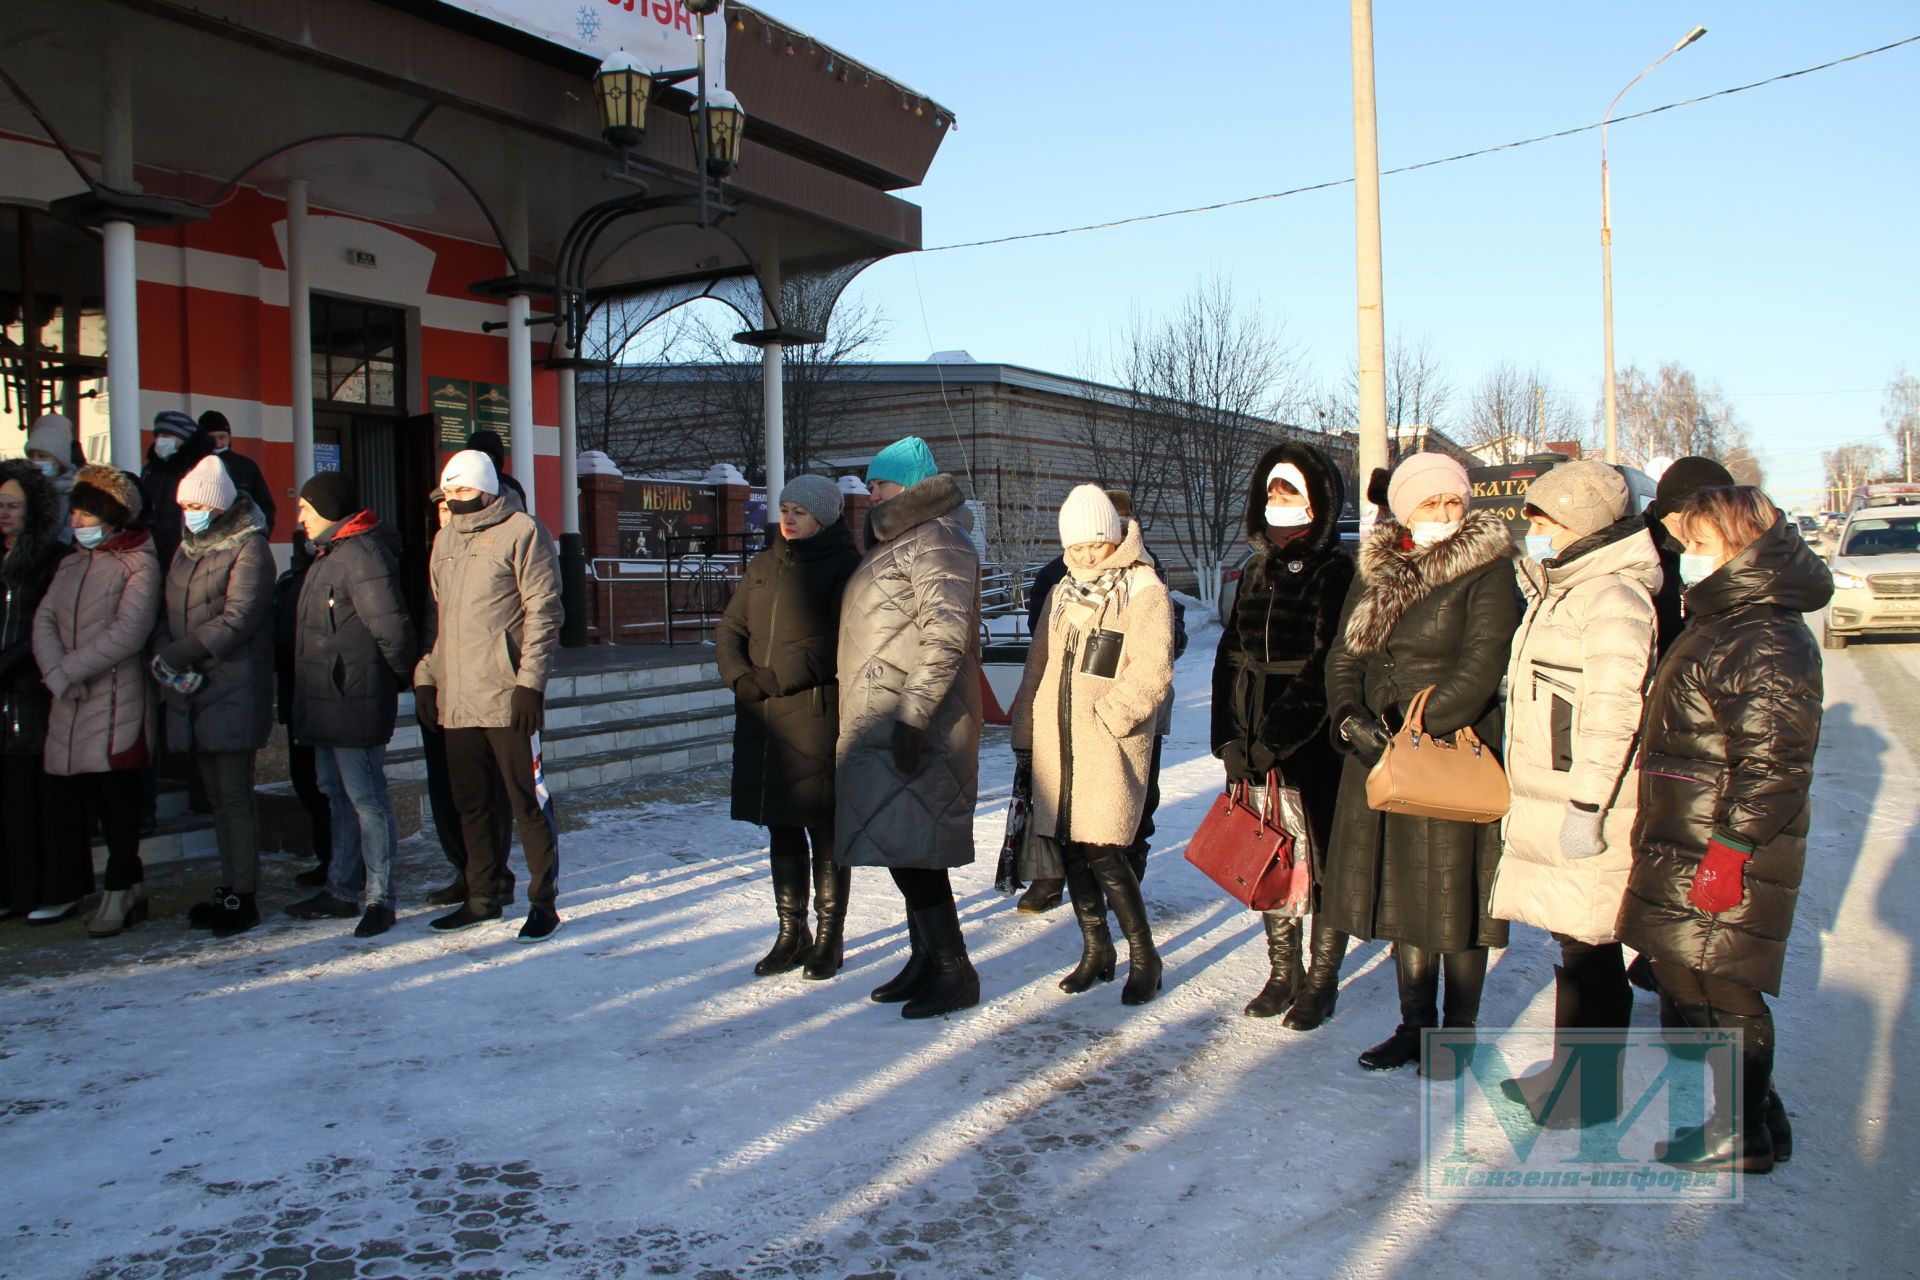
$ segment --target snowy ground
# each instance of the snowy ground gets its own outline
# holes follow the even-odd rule
[[[1460,1205],[1429,1202],[1419,1189],[1419,1078],[1362,1073],[1353,1058],[1395,1022],[1391,967],[1375,943],[1355,947],[1336,1019],[1304,1035],[1238,1014],[1262,974],[1255,919],[1227,904],[1179,855],[1219,781],[1204,744],[1211,629],[1182,661],[1160,836],[1146,887],[1170,970],[1162,999],[1127,1011],[1115,983],[1072,998],[1053,987],[1078,947],[1067,913],[1024,918],[990,884],[1011,770],[1003,730],[987,735],[975,865],[956,876],[986,1002],[950,1019],[913,1024],[864,998],[905,951],[897,899],[880,873],[856,875],[848,970],[827,984],[749,974],[772,932],[759,831],[727,820],[722,775],[564,796],[563,931],[544,947],[516,947],[509,926],[438,938],[415,907],[387,939],[355,942],[344,927],[278,918],[294,864],[275,862],[272,924],[223,944],[186,930],[181,915],[211,875],[206,867],[168,873],[155,921],[107,943],[9,924],[0,939],[0,1276],[26,1278],[223,1276],[284,1280],[385,1276],[1010,1277],[1916,1274],[1920,1213],[1914,1182],[1914,930],[1919,911],[1920,646],[1862,645],[1829,656],[1830,706],[1809,870],[1780,1017],[1780,1087],[1798,1127],[1797,1158],[1730,1205]],[[1519,929],[1491,975],[1482,1026],[1548,1023],[1551,942]],[[418,838],[406,845],[403,902],[446,877],[436,849]]]

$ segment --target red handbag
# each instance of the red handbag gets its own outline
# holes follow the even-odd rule
[[[1229,787],[1216,801],[1188,844],[1185,858],[1236,900],[1253,910],[1306,915],[1311,897],[1310,837],[1296,839],[1283,822],[1281,796],[1284,784],[1276,773],[1270,774],[1264,813],[1252,805],[1249,784],[1243,781]]]

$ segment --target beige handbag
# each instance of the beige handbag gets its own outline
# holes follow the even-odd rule
[[[1402,730],[1394,736],[1366,779],[1369,807],[1384,812],[1479,823],[1496,822],[1508,812],[1511,792],[1503,768],[1469,726],[1460,729],[1451,744],[1423,731],[1423,714],[1434,687],[1429,686],[1412,699]]]

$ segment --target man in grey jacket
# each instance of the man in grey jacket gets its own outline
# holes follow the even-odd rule
[[[453,454],[440,479],[452,517],[435,542],[429,575],[436,608],[415,677],[415,708],[421,724],[443,730],[449,777],[469,854],[466,903],[431,923],[436,931],[451,932],[501,918],[497,892],[508,851],[498,842],[490,809],[493,775],[504,780],[528,866],[530,909],[518,941],[543,942],[560,926],[557,910],[557,838],[544,809],[544,785],[538,780],[538,735],[543,727],[545,690],[558,642],[562,614],[555,540],[501,489],[492,460],[477,450]]]

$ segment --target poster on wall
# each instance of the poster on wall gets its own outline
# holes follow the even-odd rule
[[[327,472],[338,472],[342,470],[341,461],[342,455],[340,443],[315,442],[313,446],[314,469],[316,473]]]
[[[563,47],[586,53],[601,60],[620,50],[651,71],[677,70],[696,66],[695,35],[699,21],[677,0],[444,0],[448,4]],[[726,45],[729,23],[721,16],[706,22],[708,84],[717,87],[725,84]]]
[[[623,488],[618,513],[619,555],[636,559],[658,559],[720,550],[707,544],[717,529],[715,488],[696,482],[627,479]]]
[[[507,384],[476,381],[473,386],[472,430],[491,430],[499,436],[503,449],[511,452],[510,404]]]
[[[464,448],[473,427],[473,383],[464,379],[430,378],[428,384],[429,407],[437,423],[440,446],[443,451],[457,451]]]

